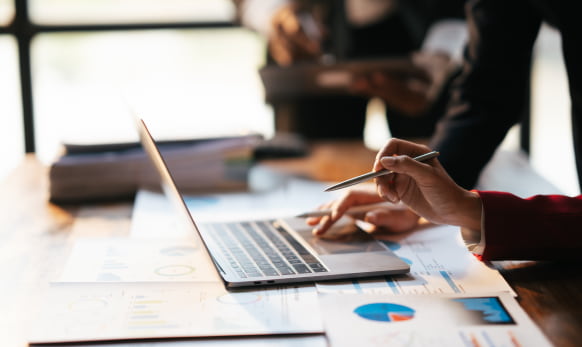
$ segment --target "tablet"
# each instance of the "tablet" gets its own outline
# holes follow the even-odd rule
[[[388,73],[396,78],[402,79],[417,78],[426,79],[426,72],[413,64],[412,59],[407,57],[394,57],[370,60],[353,60],[331,64],[309,63],[301,63],[286,67],[274,65],[267,65],[259,70],[260,77],[264,85],[267,102],[304,96],[331,95],[351,94],[349,89],[353,81],[359,76],[365,76],[377,71]]]

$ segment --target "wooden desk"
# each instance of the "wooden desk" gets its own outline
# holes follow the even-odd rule
[[[48,281],[57,277],[64,264],[71,246],[77,237],[100,236],[106,237],[126,235],[129,229],[132,206],[130,202],[84,206],[60,207],[47,202],[48,193],[47,170],[32,156],[28,156],[20,166],[5,180],[0,184],[0,206],[2,210],[0,217],[0,269],[2,298],[0,320],[0,345],[10,347],[26,346],[26,330],[35,316],[41,300],[40,295],[48,285]],[[541,329],[556,346],[579,346],[582,339],[582,273],[579,264],[534,263],[523,264],[507,262],[496,264],[519,296],[519,302]],[[325,179],[340,179],[367,171],[374,156],[373,152],[344,144],[346,152],[349,148],[352,154],[347,162],[341,160],[342,156],[336,156],[337,150],[325,145],[317,147],[312,157],[302,160],[268,163],[282,170],[294,169],[303,174]],[[160,345],[173,345],[173,342],[159,342]]]

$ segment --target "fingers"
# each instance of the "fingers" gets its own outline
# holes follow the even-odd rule
[[[325,216],[316,216],[314,217],[308,217],[306,220],[306,224],[311,225],[309,226],[314,226],[320,223]],[[324,204],[320,205],[317,209],[319,210],[323,210],[332,209],[333,207],[334,201]]]
[[[417,184],[427,184],[434,179],[434,169],[430,164],[431,160],[436,162],[436,159],[432,159],[427,162],[422,163],[413,159],[412,157],[404,155],[392,156],[383,157],[379,160],[383,167],[396,173],[400,173],[405,174],[413,178]],[[387,183],[387,185],[396,180],[396,177],[387,182],[380,177],[379,181]]]
[[[396,189],[396,181],[398,178],[397,174],[392,173],[383,177],[376,178],[377,187],[377,191],[378,195],[387,200],[393,203],[399,203],[400,199]]]
[[[406,155],[410,157],[414,157],[431,151],[431,149],[426,146],[395,138],[393,138],[386,143],[382,149],[377,153],[373,169],[377,171],[385,168],[380,161],[384,157],[396,155]]]
[[[269,40],[269,49],[273,57],[278,64],[285,66],[289,65],[298,60],[312,58],[319,56],[321,52],[320,44],[319,40],[312,39],[307,35],[302,27],[301,22],[293,7],[285,7],[274,16],[272,23],[272,33]]]
[[[429,147],[398,139],[392,139],[378,152],[374,166],[375,171],[386,169],[394,172],[392,174],[376,178],[377,192],[380,196],[389,201],[396,203],[402,199],[401,195],[411,191],[418,185],[428,185],[433,184],[438,178],[433,167],[434,166],[439,170],[444,170],[435,159],[422,163],[415,160],[412,158],[430,151]]]
[[[394,203],[399,202],[403,196],[420,187],[429,187],[437,185],[440,178],[436,173],[433,167],[428,163],[421,163],[408,156],[388,156],[380,159],[380,163],[387,169],[393,171],[392,177],[379,177],[376,179],[378,194],[388,200]]]
[[[365,214],[363,218],[364,221],[392,232],[406,232],[412,230],[418,225],[419,217],[415,213],[408,209],[396,209],[384,208],[370,211]],[[315,230],[314,235],[319,236],[323,236],[328,229],[332,226],[335,221],[332,221],[331,217],[327,216],[322,218],[321,222]]]
[[[332,210],[331,215],[320,217],[313,217],[306,220],[307,225],[316,226],[312,231],[314,235],[322,235],[338,220],[348,211],[348,209],[355,206],[375,203],[383,201],[375,192],[363,190],[350,190],[339,199],[320,206],[320,209],[328,209]]]
[[[381,209],[377,210],[371,211],[366,214],[364,221],[386,229],[393,232],[406,232],[412,230],[418,225],[419,217],[415,213],[408,209]]]
[[[336,220],[332,220],[330,216],[325,216],[320,219],[319,224],[315,227],[313,228],[312,233],[313,235],[317,236],[321,236],[332,226],[335,221]]]

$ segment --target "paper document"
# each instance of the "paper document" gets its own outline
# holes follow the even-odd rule
[[[406,262],[410,264],[411,270],[409,274],[376,278],[345,281],[322,282],[317,284],[318,291],[324,293],[372,293],[388,295],[423,294],[502,292],[515,293],[497,270],[489,268],[483,263],[479,261],[467,250],[462,241],[458,227],[450,226],[432,226],[407,235],[404,239],[398,240],[399,235],[394,235],[394,241],[383,241],[387,246]]]
[[[174,240],[162,239],[95,238],[78,239],[74,246],[59,280],[61,282],[167,282],[186,281],[223,283],[202,246],[196,243],[191,239],[178,239]]]
[[[277,189],[266,191],[195,195],[187,195],[183,197],[196,223],[235,221],[272,218],[291,217],[312,209],[337,197],[340,193],[328,193],[323,191],[327,185],[322,183],[299,179],[289,179]],[[135,199],[130,233],[132,237],[142,238],[179,237],[190,236],[189,232],[182,229],[176,224],[176,219],[171,206],[164,194],[139,189]]]
[[[30,343],[85,341],[100,341],[124,339],[139,339],[181,337],[225,336],[310,333],[323,333],[316,291],[313,286],[275,287],[247,290],[227,291],[222,284],[202,283],[182,283],[152,284],[110,283],[106,284],[56,284],[51,286],[36,324],[29,337]]]
[[[337,294],[321,294],[320,300],[326,333],[331,346],[338,347],[344,346],[439,347],[473,347],[532,346],[541,347],[552,346],[510,294],[499,294],[479,296],[447,295],[426,296],[422,295],[411,295],[392,297],[370,294],[355,295]]]

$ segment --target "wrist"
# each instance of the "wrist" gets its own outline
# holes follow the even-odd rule
[[[465,191],[464,195],[461,201],[459,209],[459,220],[455,224],[461,227],[476,231],[481,231],[482,207],[482,203],[481,199],[479,195],[476,191]]]

